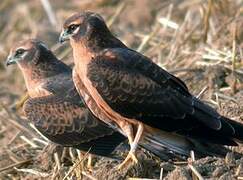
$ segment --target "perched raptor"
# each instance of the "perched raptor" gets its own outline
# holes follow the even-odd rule
[[[33,39],[20,42],[11,50],[6,63],[8,65],[17,63],[23,74],[30,99],[27,100],[24,105],[24,111],[28,119],[32,121],[37,129],[50,140],[60,145],[73,147],[87,152],[90,148],[90,153],[103,156],[108,156],[120,143],[126,139],[124,136],[107,126],[104,122],[97,120],[85,106],[83,101],[79,96],[72,81],[72,71],[70,67],[58,60],[55,56],[46,46],[43,42]]]
[[[188,152],[184,147],[179,144],[183,142],[173,137],[182,137],[196,146],[195,142],[202,144],[206,144],[237,145],[237,142],[243,140],[243,125],[220,115],[213,109],[192,95],[183,81],[164,70],[149,59],[141,54],[127,47],[110,32],[101,16],[95,13],[89,12],[83,12],[72,15],[64,23],[63,30],[58,41],[63,42],[69,39],[73,49],[73,53],[75,66],[73,72],[74,83],[80,94],[84,99],[88,107],[97,117],[113,127],[120,130],[123,134],[127,136],[131,147],[129,154],[120,167],[121,167],[130,159],[137,161],[135,153],[138,143],[142,142],[149,137],[153,137],[168,146],[173,150],[179,152]]]

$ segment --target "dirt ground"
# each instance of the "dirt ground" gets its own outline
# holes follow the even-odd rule
[[[205,179],[218,179],[222,180],[243,179],[243,153],[243,146],[235,147],[227,147],[232,151],[224,157],[207,157],[184,160],[172,157],[165,161],[142,149],[138,151],[139,164],[130,166],[120,172],[115,169],[126,154],[124,145],[114,152],[115,159],[108,159],[94,156],[93,169],[87,169],[87,154],[80,153],[73,149],[69,149],[51,145],[46,146],[49,142],[39,135],[25,118],[21,110],[15,111],[16,102],[27,92],[20,70],[16,67],[5,68],[5,60],[12,45],[17,41],[32,37],[36,37],[46,42],[59,58],[72,66],[72,53],[68,44],[61,47],[57,42],[63,20],[73,13],[85,10],[90,10],[100,13],[105,19],[114,34],[130,47],[141,52],[152,59],[161,66],[182,79],[188,85],[190,92],[215,108],[222,114],[235,120],[243,123],[243,0],[168,0],[164,1],[160,0],[72,0],[68,1],[60,0],[50,0],[51,11],[48,15],[43,4],[49,1],[7,0],[2,0],[0,4],[0,130],[0,179],[117,179],[140,178],[169,179],[183,180],[197,179],[201,176]]]

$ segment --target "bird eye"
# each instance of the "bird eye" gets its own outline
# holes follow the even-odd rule
[[[24,49],[20,49],[16,50],[16,56],[22,55],[25,51]]]
[[[68,29],[69,33],[73,33],[77,28],[79,25],[75,24],[73,24],[69,26]]]

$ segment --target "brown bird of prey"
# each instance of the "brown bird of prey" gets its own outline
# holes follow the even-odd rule
[[[50,140],[60,145],[72,147],[85,151],[90,149],[89,153],[103,156],[107,156],[126,138],[118,132],[116,132],[106,124],[93,116],[89,110],[85,106],[83,101],[79,96],[72,81],[72,71],[70,67],[58,60],[55,56],[46,46],[43,42],[33,39],[20,42],[11,50],[6,63],[8,65],[17,63],[23,74],[30,99],[25,102],[23,109],[28,119],[33,122],[36,128],[45,136]]]
[[[151,135],[156,137],[163,132],[167,132],[165,137],[161,136],[160,140],[166,142],[168,134],[177,135],[203,143],[212,143],[226,145],[237,145],[237,141],[243,141],[243,125],[220,115],[213,109],[192,95],[183,81],[164,70],[149,59],[141,54],[127,47],[111,33],[102,17],[96,13],[88,12],[84,12],[75,14],[68,18],[64,23],[62,32],[58,41],[63,42],[69,39],[73,49],[73,53],[75,66],[73,72],[74,84],[85,101],[90,110],[100,119],[118,129],[127,136],[131,147],[129,154],[120,167],[121,167],[130,159],[137,162],[135,151],[139,142]],[[174,143],[171,149],[177,151],[177,143]],[[171,142],[174,142],[172,137]]]

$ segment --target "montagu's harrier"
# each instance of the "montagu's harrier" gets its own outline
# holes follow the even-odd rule
[[[129,154],[120,167],[121,167],[130,159],[137,162],[135,151],[140,140],[145,138],[152,134],[155,137],[162,132],[179,135],[203,143],[212,143],[226,145],[237,145],[237,141],[243,141],[243,125],[227,118],[222,116],[213,109],[199,100],[190,93],[185,83],[178,78],[169,73],[154,63],[147,57],[127,47],[111,33],[102,17],[95,13],[89,12],[75,13],[64,22],[63,29],[59,41],[62,42],[69,40],[73,49],[74,62],[75,66],[73,72],[74,83],[77,89],[89,108],[95,116],[119,130],[128,137],[131,148]],[[179,150],[175,148],[178,143],[173,143],[171,150]],[[162,141],[167,141],[167,136],[159,138]],[[172,138],[169,143],[173,142]]]
[[[90,149],[89,153],[104,156],[109,156],[112,151],[122,142],[127,138],[115,131],[106,124],[95,117],[85,106],[84,102],[77,92],[73,83],[72,76],[72,71],[70,67],[58,60],[55,56],[46,46],[43,42],[33,39],[29,39],[18,43],[11,51],[6,62],[7,65],[13,64],[17,64],[23,73],[28,93],[30,97],[25,103],[23,109],[28,119],[32,121],[37,129],[50,140],[58,144],[79,149],[83,151],[87,151]]]

